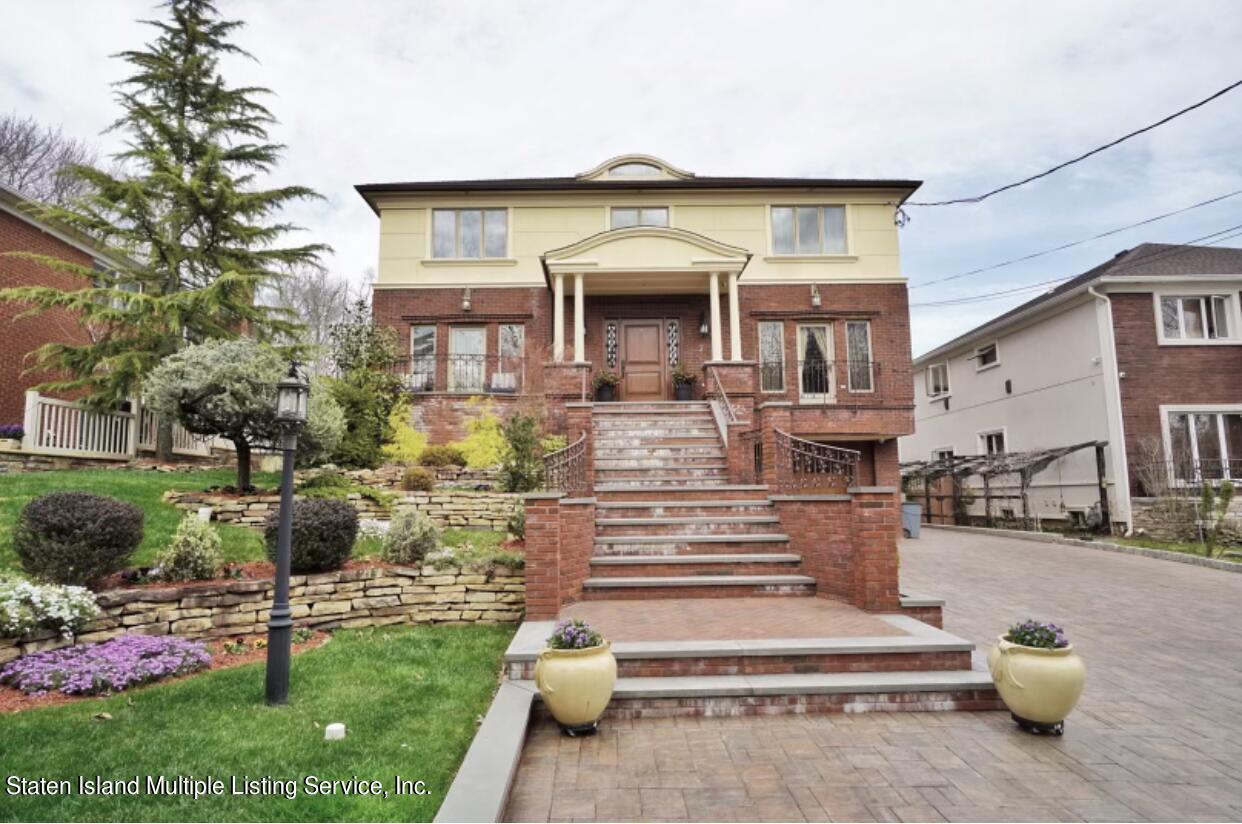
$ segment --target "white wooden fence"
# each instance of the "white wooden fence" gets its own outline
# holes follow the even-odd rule
[[[84,458],[126,460],[134,457],[139,450],[154,451],[159,418],[144,408],[139,413],[116,411],[99,412],[89,409],[78,403],[44,397],[34,390],[26,392],[26,402],[22,451],[37,454]],[[173,453],[183,455],[210,456],[213,439],[196,436],[173,424]]]

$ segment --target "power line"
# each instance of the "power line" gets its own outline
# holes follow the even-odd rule
[[[1160,260],[1188,252],[1188,247],[1204,241],[1210,241],[1203,245],[1214,245],[1242,235],[1242,224],[1237,224],[1179,244],[1174,248],[1141,257],[1131,261],[1123,261],[1112,267],[1104,274],[1109,275],[1140,265],[1147,265]],[[990,300],[1037,289],[1049,285],[1063,283],[1079,275],[1074,275],[1017,287],[958,298],[910,304],[909,309],[918,308],[960,305]]]
[[[933,207],[969,203],[978,203],[999,193],[1013,189],[1048,176],[1058,171],[1118,145],[1132,138],[1154,129],[1205,105],[1242,85],[1242,80],[1238,80],[1207,97],[1160,120],[1129,133],[1117,139],[1086,152],[1074,158],[1056,165],[1044,171],[1026,178],[1000,187],[978,196],[931,202],[906,202],[910,206]]]
[[[958,279],[1001,268],[1047,255],[1107,237],[1205,206],[1242,194],[1242,190],[1237,190],[1232,192],[1185,207],[1086,238],[1008,260],[962,273],[912,285],[908,288],[914,289]]]

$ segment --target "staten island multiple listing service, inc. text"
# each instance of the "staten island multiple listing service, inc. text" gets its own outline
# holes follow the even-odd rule
[[[147,776],[117,779],[94,776],[79,776],[75,779],[28,778],[21,776],[8,776],[3,784],[7,796],[62,796],[73,795],[106,797],[111,796],[178,796],[196,799],[218,796],[252,796],[281,797],[292,800],[300,796],[325,796],[340,795],[381,797],[430,795],[424,781],[406,779],[396,775],[387,784],[381,780],[355,777],[348,779],[324,779],[311,775],[298,779],[285,779],[272,777],[230,776],[223,777],[186,775],[166,776]]]

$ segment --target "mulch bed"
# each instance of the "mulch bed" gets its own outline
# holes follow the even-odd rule
[[[172,683],[196,676],[206,672],[254,663],[265,659],[267,651],[266,646],[256,646],[255,641],[264,637],[251,635],[216,639],[206,642],[212,657],[210,664],[204,669],[175,678],[166,679],[129,690],[123,691],[127,694],[152,686]],[[68,695],[56,692],[37,697],[30,696],[19,690],[6,686],[0,686],[0,715],[44,707],[92,700],[107,697],[107,695]],[[293,644],[294,654],[321,647],[331,639],[330,633],[320,631],[307,641]],[[238,653],[225,652],[225,646],[239,641],[245,643],[246,651]]]

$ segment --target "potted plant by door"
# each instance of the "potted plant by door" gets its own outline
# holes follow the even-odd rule
[[[12,424],[10,425],[0,425],[0,450],[16,451],[20,450],[21,444],[25,434],[23,426],[19,424]]]
[[[617,387],[620,385],[621,379],[617,374],[607,370],[603,370],[596,375],[593,380],[593,386],[595,393],[596,400],[603,402],[613,402],[616,398]]]
[[[536,684],[547,707],[564,732],[570,736],[591,735],[596,731],[599,721],[611,698],[617,677],[617,665],[608,642],[582,619],[560,621],[547,641],[547,647],[539,653],[534,672]]]
[[[988,660],[989,669],[998,691],[1016,723],[1029,732],[1063,734],[1065,719],[1075,706],[1083,690],[1085,679],[1085,665],[1066,638],[1063,630],[1055,624],[1029,620],[1011,627],[1006,635],[998,637],[997,645],[989,651]]]
[[[691,373],[687,372],[682,364],[679,363],[672,375],[672,379],[676,400],[683,401],[693,400],[697,376]]]

